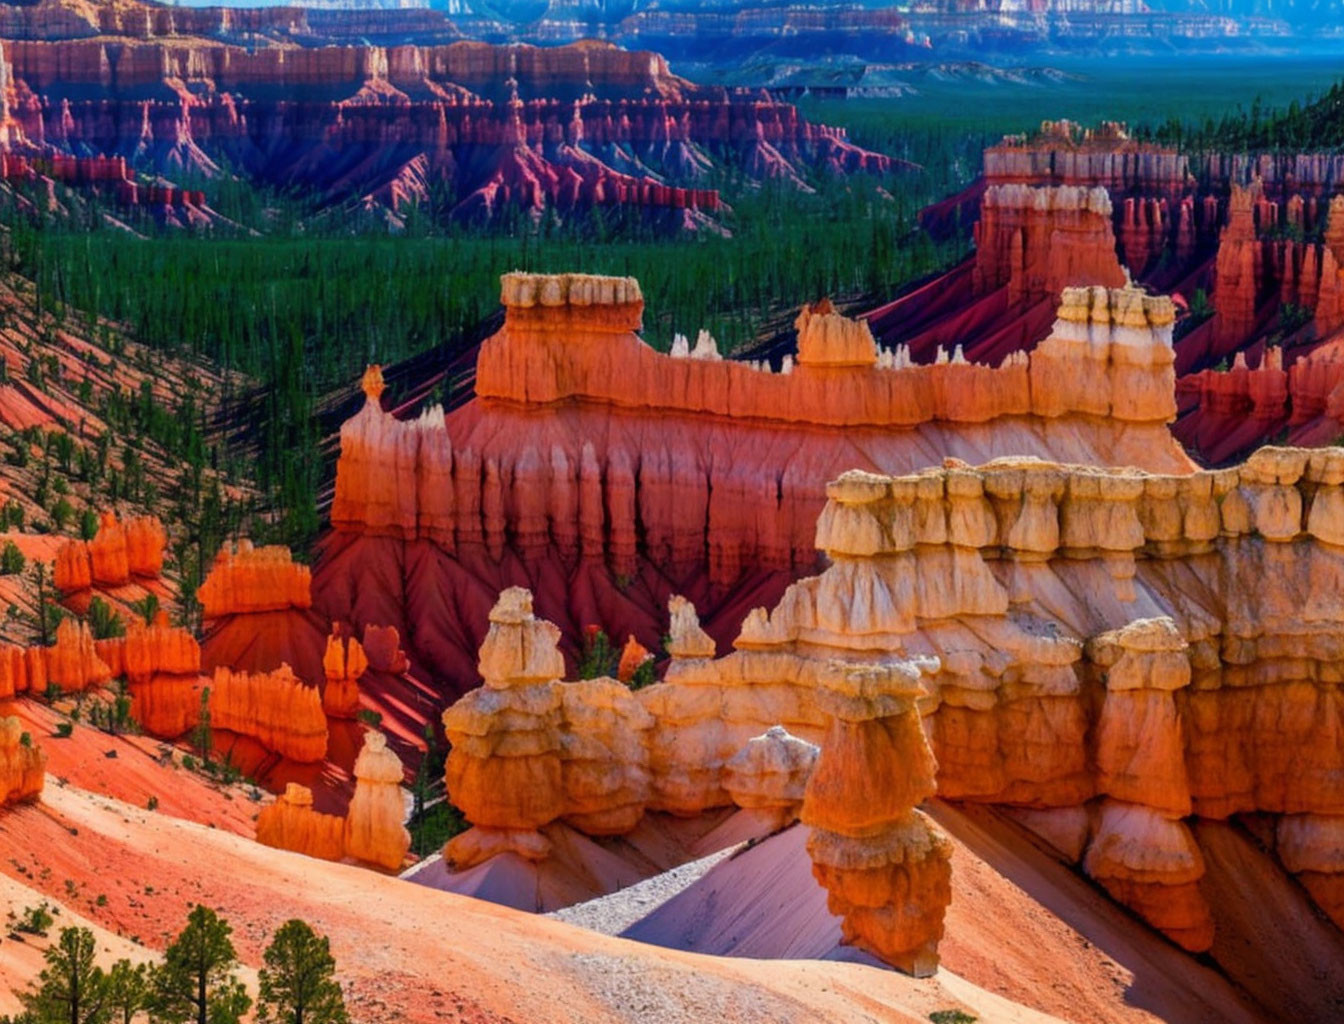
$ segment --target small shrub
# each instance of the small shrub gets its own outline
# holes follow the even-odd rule
[[[0,553],[0,575],[16,575],[22,573],[25,567],[26,559],[17,546],[11,541],[7,541]]]
[[[26,908],[21,916],[15,928],[17,932],[39,936],[45,936],[50,927],[54,924],[54,918],[47,904],[43,903],[36,906]]]
[[[975,1024],[978,1018],[959,1009],[948,1009],[931,1012],[928,1019],[934,1024]]]
[[[156,795],[151,795],[147,801],[146,808],[150,811],[155,811],[159,805],[159,801]]]
[[[66,738],[70,737],[73,731],[73,723],[69,721],[63,721],[56,724],[54,735],[58,738]]]
[[[583,647],[578,665],[578,677],[583,680],[615,675],[618,653],[611,643],[606,633],[599,626],[591,624],[585,627]]]
[[[358,720],[371,728],[375,729],[380,728],[382,720],[382,714],[371,709],[361,709],[357,715]]]

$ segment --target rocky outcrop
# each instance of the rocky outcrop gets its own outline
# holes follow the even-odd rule
[[[1214,919],[1196,883],[1204,872],[1203,858],[1183,819],[1192,812],[1181,719],[1173,694],[1190,684],[1191,670],[1188,645],[1171,618],[1138,620],[1093,638],[1087,645],[1087,656],[1104,681],[1106,693],[1095,731],[1097,790],[1109,797],[1102,803],[1097,834],[1088,850],[1083,868],[1115,897],[1187,949],[1202,952],[1213,945]]]
[[[1112,225],[1112,205],[1108,192],[1102,187],[995,185],[986,189],[981,205],[981,218],[975,229],[974,291],[979,295],[1006,286],[1009,304],[1016,305],[1043,299],[1055,300],[1066,286],[1095,285],[1116,288],[1126,285],[1128,279],[1115,254],[1116,243]]]
[[[201,672],[201,651],[195,638],[187,629],[169,626],[166,614],[160,613],[153,624],[147,626],[135,619],[127,626],[125,639],[114,645],[121,648],[121,663],[132,697],[132,715],[144,730],[154,735],[168,737],[182,736],[198,722],[200,710]]]
[[[369,661],[359,640],[334,633],[329,637],[324,659],[326,682],[322,695],[323,709],[328,716],[336,718],[355,718],[360,707],[359,679],[369,667]]]
[[[913,659],[929,658],[919,709],[937,765],[936,788],[941,798],[1005,806],[1118,899],[1188,950],[1207,950],[1214,939],[1213,916],[1199,889],[1206,865],[1191,820],[1260,814],[1279,818],[1279,856],[1330,913],[1338,913],[1337,821],[1344,813],[1344,752],[1335,740],[1344,712],[1334,654],[1344,634],[1344,604],[1337,599],[1344,563],[1344,450],[1263,449],[1240,467],[1170,476],[1005,458],[976,468],[949,459],[942,467],[899,478],[853,471],[832,482],[816,536],[830,563],[823,573],[792,585],[773,610],[749,614],[730,654],[718,659],[687,603],[673,602],[665,679],[632,695],[653,723],[640,733],[648,770],[647,808],[687,815],[733,804],[744,745],[774,724],[823,747],[857,745],[835,769],[902,748],[878,714],[839,738],[824,694],[869,686]],[[506,744],[524,697],[515,704],[473,695],[447,713],[456,720],[470,707],[474,736],[498,737],[476,747],[475,777],[501,779],[503,752],[549,750],[558,762],[584,739],[574,726],[549,717],[546,728]],[[899,806],[912,808],[926,791],[910,781],[925,754],[892,756],[901,767],[861,773],[882,791],[854,805],[896,812],[883,794],[915,786]],[[885,872],[880,843],[848,864]],[[914,682],[882,707],[901,710],[918,696]],[[507,828],[517,807],[494,819]]]
[[[832,718],[802,806],[802,823],[812,828],[806,845],[817,881],[828,891],[828,909],[841,918],[843,939],[920,978],[937,970],[937,944],[943,933],[943,914],[951,899],[951,843],[914,807],[935,793],[935,765],[915,703],[925,693],[919,679],[926,666],[916,663],[891,663],[879,666],[843,665],[826,674],[826,685],[815,697]]]
[[[816,764],[819,751],[816,745],[792,736],[781,726],[772,726],[759,736],[753,738],[725,764],[723,786],[735,805],[744,809],[770,811],[777,814],[777,828],[797,820],[802,807],[807,785]]]
[[[288,783],[283,794],[259,813],[256,825],[256,840],[264,845],[293,851],[324,860],[340,860],[344,855],[344,841],[345,821],[341,816],[321,813],[313,809],[313,794],[308,788],[296,783]]]
[[[298,762],[320,762],[327,754],[328,727],[319,690],[296,678],[288,665],[269,673],[235,672],[223,667],[217,668],[209,682],[209,706],[212,727],[252,737],[267,749]]]
[[[347,856],[393,871],[400,869],[410,846],[410,835],[403,825],[406,812],[401,790],[404,774],[400,760],[386,745],[386,738],[381,732],[370,731],[365,734],[364,743],[354,767],[356,786],[344,824],[344,849]]]
[[[111,681],[112,675],[110,668],[99,656],[88,624],[72,618],[64,618],[57,628],[54,645],[42,650],[45,657],[45,683],[58,685],[64,692],[78,692],[105,685]],[[33,690],[41,689],[30,679]]]
[[[156,517],[142,516],[119,521],[113,511],[101,515],[98,531],[92,541],[68,540],[58,550],[54,568],[54,586],[65,595],[87,590],[94,586],[113,587],[124,585],[134,578],[157,579],[161,573],[167,538],[162,524]]]
[[[365,405],[342,427],[330,537],[318,565],[319,608],[332,622],[397,627],[417,668],[457,693],[473,685],[475,650],[484,639],[489,598],[478,581],[530,585],[543,563],[572,581],[570,591],[595,594],[582,610],[560,600],[561,588],[538,588],[537,599],[548,616],[574,632],[590,622],[654,649],[671,578],[693,593],[698,578],[731,595],[730,584],[773,574],[771,601],[787,580],[815,568],[814,523],[824,501],[821,481],[855,465],[901,472],[927,463],[931,453],[1071,453],[1073,459],[1177,471],[1190,467],[1165,425],[1174,415],[1170,302],[1127,289],[1068,290],[1052,336],[1034,352],[990,367],[947,353],[931,365],[912,365],[908,352],[874,346],[866,326],[821,305],[799,316],[800,353],[778,368],[710,357],[712,338],[659,354],[636,334],[644,309],[637,283],[628,279],[518,274],[504,278],[505,324],[480,350],[475,401],[445,416],[435,408],[403,421],[383,409],[379,372],[365,375]],[[716,639],[730,639],[747,609],[734,597],[729,606],[705,609]],[[410,565],[420,584],[395,583]],[[431,594],[451,594],[452,617]],[[627,582],[644,576],[653,599]]]
[[[449,797],[474,827],[445,846],[444,858],[460,869],[507,849],[533,860],[547,855],[550,844],[540,830],[558,819],[593,835],[622,834],[637,825],[649,800],[649,769],[642,736],[654,723],[625,685],[606,677],[563,684],[564,663],[558,648],[559,629],[532,614],[532,594],[518,587],[504,591],[491,613],[490,630],[479,654],[483,687],[468,694],[443,714],[444,732],[451,746],[445,772]],[[584,740],[575,744],[567,738],[581,735]]]
[[[112,40],[81,17],[25,24],[6,46],[14,83],[4,118],[19,147],[14,177],[44,175],[61,181],[108,182],[119,201],[199,208],[199,194],[158,184],[141,187],[130,175],[191,172],[216,177],[228,165],[265,182],[304,187],[322,201],[358,200],[382,208],[391,221],[443,189],[458,197],[450,215],[471,220],[494,218],[512,206],[536,214],[619,206],[671,230],[694,229],[719,212],[720,196],[704,179],[726,161],[756,180],[776,179],[802,187],[808,173],[889,172],[897,162],[849,143],[841,129],[809,124],[793,107],[752,91],[700,87],[671,74],[663,57],[588,40],[570,46],[499,46],[476,42],[438,43],[459,34],[445,23],[402,25],[385,46],[372,34],[350,28],[351,15],[268,24],[262,35],[231,27],[194,36],[192,19],[161,21],[158,11],[143,7],[134,32]]]
[[[291,609],[305,609],[311,606],[311,573],[308,567],[294,562],[289,549],[279,546],[255,547],[245,539],[233,545],[226,544],[216,556],[209,573],[197,593],[206,620],[232,615]]]
[[[20,719],[14,716],[0,717],[0,808],[7,804],[39,799],[45,777],[46,754],[24,730]]]

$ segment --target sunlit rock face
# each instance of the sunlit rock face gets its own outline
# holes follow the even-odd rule
[[[1344,635],[1343,450],[1264,449],[1241,467],[1176,476],[1007,459],[976,467],[956,462],[902,478],[850,471],[831,483],[816,535],[831,564],[822,574],[793,584],[774,608],[749,614],[730,654],[719,658],[687,601],[672,600],[664,680],[631,695],[652,722],[619,733],[629,763],[647,769],[646,809],[690,815],[736,803],[753,745],[774,725],[823,749],[811,786],[822,773],[828,742],[880,761],[887,734],[901,766],[867,773],[910,809],[928,794],[920,781],[928,767],[940,797],[1006,806],[1120,901],[1188,950],[1209,949],[1215,925],[1198,885],[1206,867],[1189,822],[1248,814],[1279,816],[1278,853],[1328,913],[1338,914],[1338,822],[1344,814],[1344,752],[1334,739],[1344,724],[1335,654]],[[496,828],[529,829],[559,814],[563,752],[612,735],[546,710],[568,683],[533,683],[535,707],[549,717],[515,745],[505,738],[524,721],[486,687],[448,711],[448,720],[473,722],[477,778],[504,769],[506,749],[550,785],[530,784],[527,793],[549,794],[547,807],[501,810]],[[864,673],[923,672],[920,692],[890,698],[901,728],[878,715],[838,725],[832,694],[859,686]],[[910,715],[901,700],[917,708],[937,771],[909,736]],[[554,631],[543,629],[548,642],[518,649],[552,651]],[[551,660],[526,676],[552,675],[559,665]],[[628,789],[608,807],[627,809]],[[921,847],[936,862],[932,838]],[[886,825],[904,820],[892,807]]]
[[[510,274],[501,283],[505,325],[480,348],[475,400],[447,415],[434,408],[404,421],[385,411],[381,372],[373,367],[364,379],[365,405],[342,429],[330,534],[316,564],[313,591],[318,610],[354,629],[395,627],[415,668],[454,696],[476,684],[475,660],[496,594],[510,586],[528,587],[542,616],[562,627],[567,656],[590,623],[656,651],[667,598],[679,593],[696,602],[708,633],[720,646],[734,638],[751,604],[776,602],[789,582],[818,568],[813,525],[825,502],[824,482],[853,467],[905,473],[949,452],[979,462],[992,455],[1029,453],[1178,473],[1193,467],[1167,431],[1174,414],[1170,301],[1125,288],[1067,289],[1052,333],[1031,355],[1019,354],[997,366],[972,363],[954,352],[929,365],[914,365],[907,350],[878,347],[866,323],[842,316],[826,302],[804,308],[797,319],[798,353],[777,367],[721,359],[710,335],[674,343],[671,354],[658,353],[638,336],[644,302],[637,282],[627,278]]]

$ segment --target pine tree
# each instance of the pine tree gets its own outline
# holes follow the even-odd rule
[[[149,989],[149,972],[145,964],[132,964],[127,958],[116,961],[108,973],[106,983],[106,1000],[112,1024],[131,1024],[137,1015],[148,1007]]]
[[[21,998],[36,1024],[104,1024],[110,1018],[106,1000],[106,978],[102,970],[95,965],[95,939],[90,929],[72,927],[63,929],[56,944],[49,948],[44,955],[46,965],[36,980],[34,989]]]
[[[163,1024],[235,1024],[252,1004],[242,985],[232,973],[237,963],[236,952],[230,938],[232,928],[211,909],[197,904],[190,912],[187,925],[165,952],[163,964],[153,971],[151,1009],[154,1020]]]
[[[348,1024],[342,989],[334,976],[336,963],[330,952],[329,940],[315,932],[306,922],[292,918],[278,929],[264,954],[265,966],[259,973],[259,1004],[258,1021],[262,1024]]]

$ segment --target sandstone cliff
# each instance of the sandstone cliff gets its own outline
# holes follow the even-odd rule
[[[475,651],[485,637],[488,609],[498,590],[520,584],[534,588],[540,609],[572,638],[589,622],[653,649],[661,635],[661,609],[672,592],[683,591],[700,603],[715,640],[732,638],[750,601],[774,601],[787,581],[816,567],[813,529],[824,499],[820,482],[858,464],[874,470],[908,471],[944,451],[973,458],[1021,452],[1173,472],[1190,468],[1165,426],[1174,415],[1171,302],[1123,289],[1069,290],[1059,306],[1052,336],[1035,351],[991,367],[947,353],[933,365],[913,365],[908,352],[876,346],[866,326],[822,305],[799,314],[799,356],[779,369],[715,358],[710,336],[661,355],[638,337],[643,295],[630,279],[513,275],[504,279],[505,325],[480,351],[476,400],[446,416],[435,409],[402,421],[382,408],[380,374],[367,374],[365,406],[343,426],[331,523],[313,592],[331,621],[397,629],[417,670],[459,694],[472,684]]]
[[[752,738],[774,724],[825,746],[829,717],[819,695],[839,687],[854,663],[880,667],[917,657],[931,658],[927,695],[919,703],[937,766],[937,792],[945,798],[1007,806],[1118,899],[1189,950],[1215,944],[1214,917],[1198,886],[1206,864],[1189,822],[1253,813],[1277,818],[1280,857],[1332,915],[1339,911],[1337,821],[1344,812],[1340,747],[1332,740],[1344,709],[1331,659],[1344,627],[1344,607],[1336,598],[1344,525],[1344,450],[1265,449],[1237,468],[1170,477],[1006,458],[975,469],[957,461],[906,478],[851,472],[831,483],[816,539],[832,563],[821,575],[793,585],[773,610],[749,615],[730,655],[719,659],[684,602],[673,605],[665,681],[632,695],[653,725],[622,734],[645,751],[625,763],[648,768],[648,808],[690,814],[731,804],[737,769],[728,767]],[[462,751],[476,779],[503,770],[501,751],[565,751],[581,744],[581,726],[547,723],[544,740],[505,740],[522,722],[503,703],[492,713],[483,689],[448,711],[446,723],[471,721],[471,736],[492,738]],[[489,813],[491,829],[528,828],[557,814],[558,803],[530,811],[497,800],[490,811],[466,798],[467,817]],[[562,793],[558,783],[528,791]],[[555,672],[554,656],[537,675]]]

